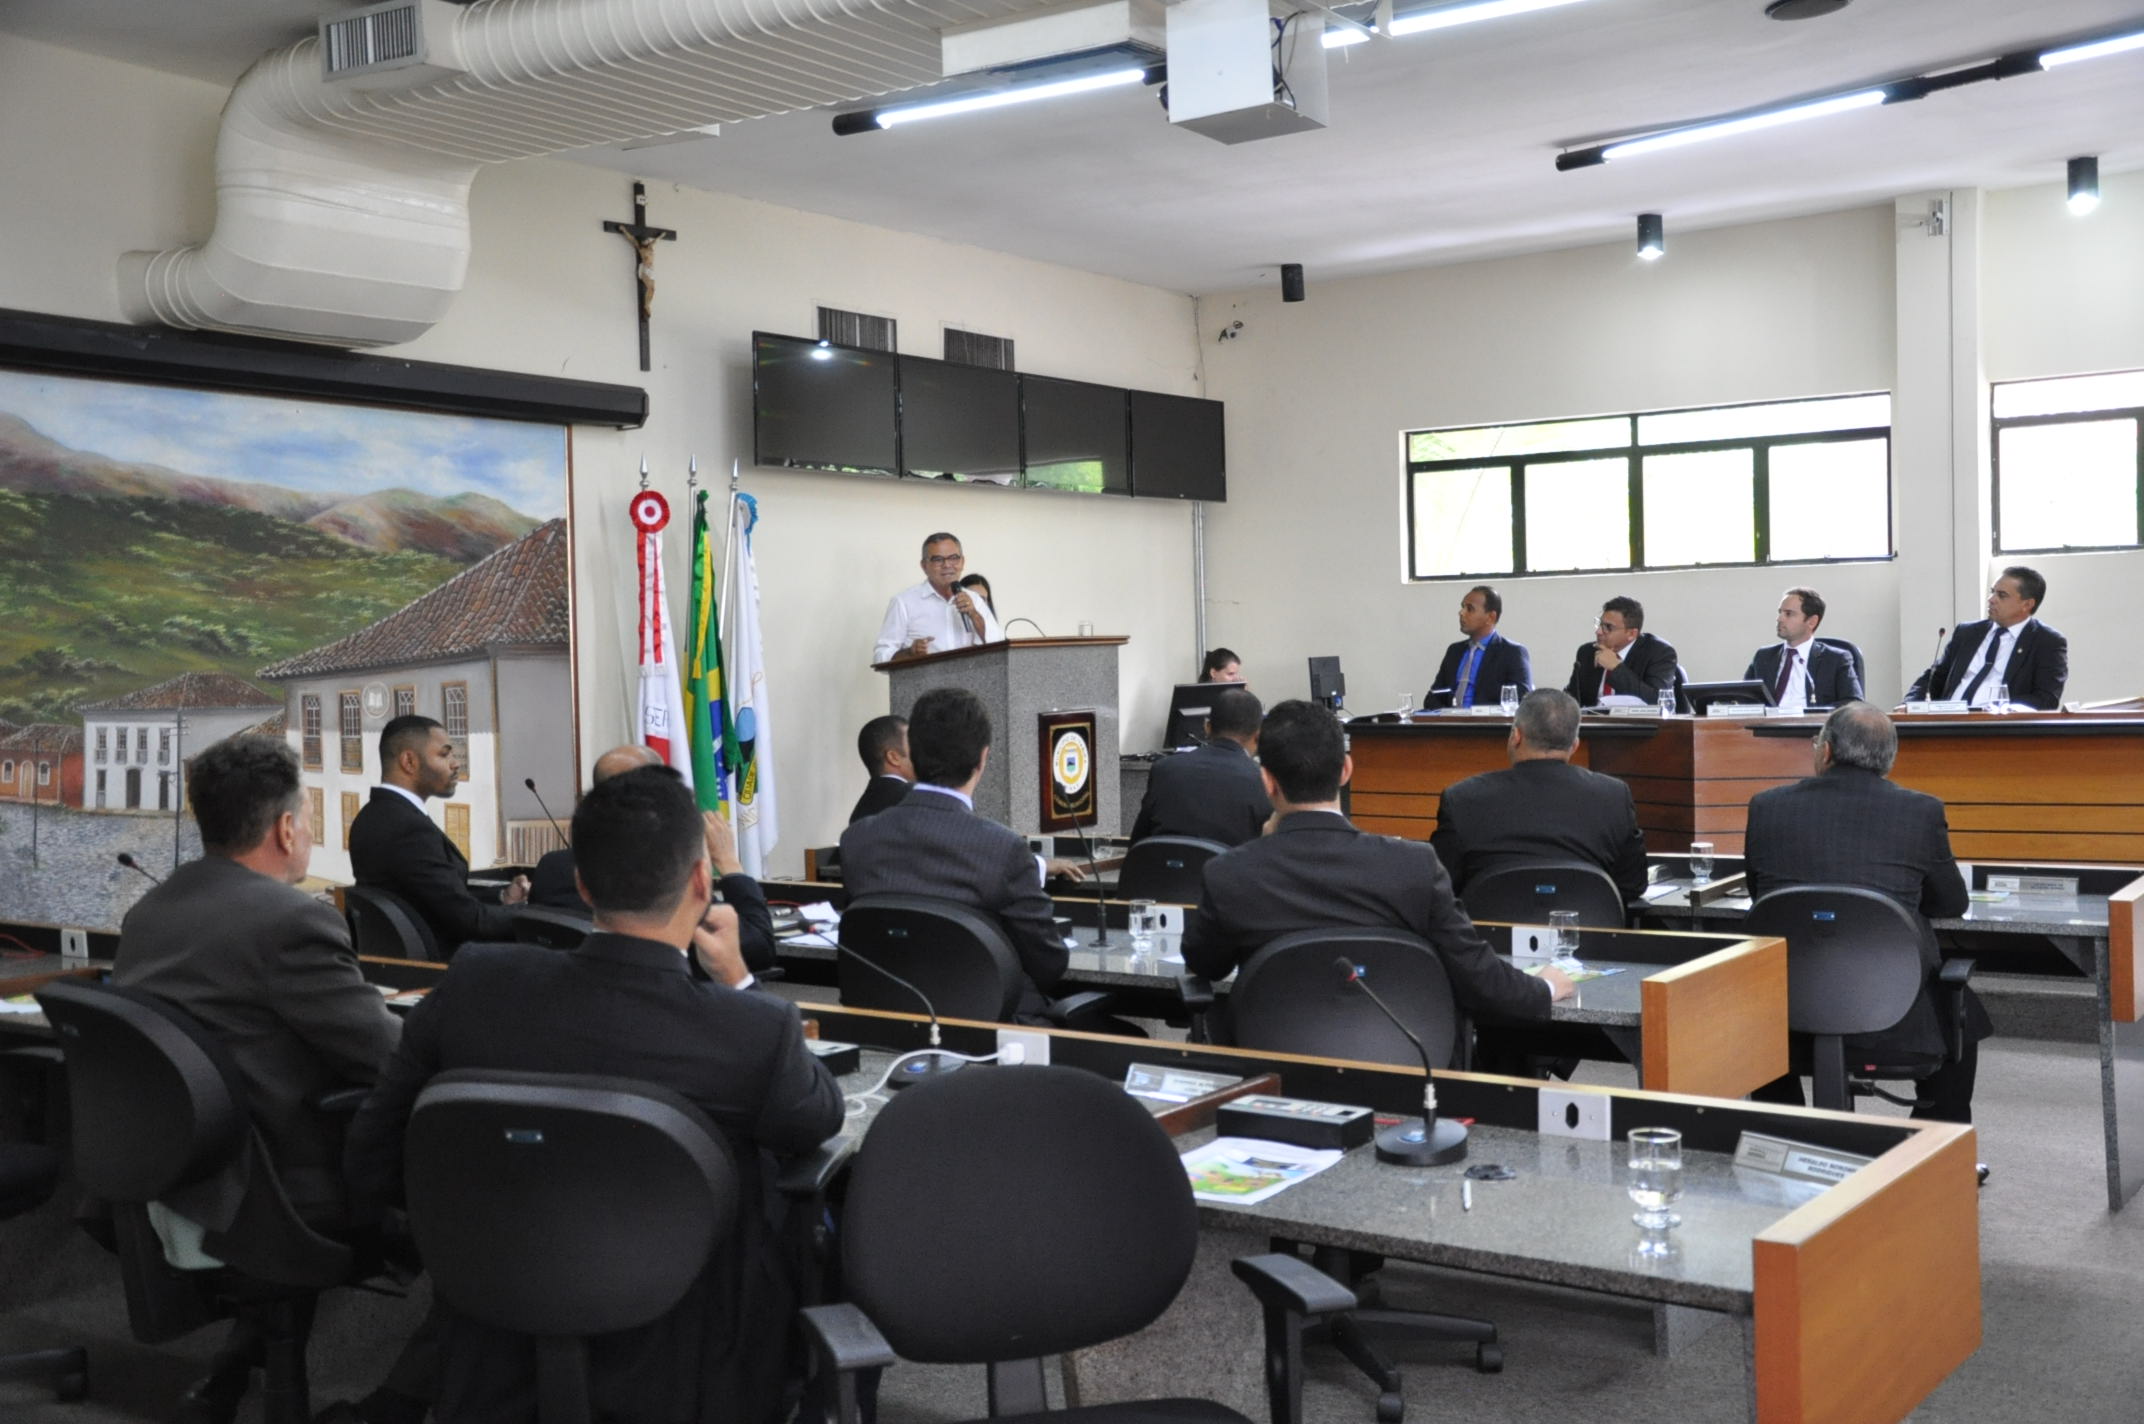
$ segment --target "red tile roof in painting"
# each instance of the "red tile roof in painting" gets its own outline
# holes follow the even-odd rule
[[[55,753],[63,755],[80,754],[84,744],[84,733],[82,727],[56,723],[33,723],[0,737],[0,751]]]
[[[76,710],[86,716],[131,711],[269,708],[281,706],[283,699],[224,672],[189,672],[113,699],[79,705]]]
[[[279,711],[273,716],[259,723],[243,729],[242,735],[257,735],[283,738],[287,736],[288,726],[287,711]]]
[[[394,613],[339,640],[262,668],[257,676],[277,680],[407,666],[471,656],[497,646],[566,648],[570,625],[566,523],[558,518],[542,525]]]

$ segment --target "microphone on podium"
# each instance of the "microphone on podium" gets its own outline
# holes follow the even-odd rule
[[[948,1052],[932,1051],[926,1055],[902,1063],[889,1077],[888,1087],[896,1089],[908,1087],[923,1080],[957,1071],[969,1061]],[[942,1045],[938,1016],[930,999],[911,982],[880,965],[870,958],[839,941],[837,936],[835,944],[836,950],[905,989],[922,1004],[930,1018],[929,1043],[931,1050],[939,1050]]]
[[[135,871],[151,881],[155,885],[162,885],[161,879],[150,872],[129,852],[121,851],[116,856],[117,862],[122,866]]]
[[[1468,1133],[1464,1124],[1438,1119],[1433,1066],[1424,1044],[1366,983],[1358,966],[1342,955],[1333,962],[1344,981],[1362,991],[1417,1050],[1425,1069],[1424,1106],[1422,1117],[1406,1119],[1376,1134],[1375,1153],[1382,1162],[1414,1166],[1441,1165],[1464,1159],[1468,1152]]]

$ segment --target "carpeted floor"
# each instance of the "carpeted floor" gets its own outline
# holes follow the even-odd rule
[[[1985,1044],[1977,1102],[1982,1151],[1994,1174],[1982,1197],[1984,1346],[1911,1417],[1926,1424],[2119,1424],[2144,1418],[2144,1202],[2115,1217],[2106,1213],[2095,1052],[2086,1045],[1996,1039]],[[1476,1376],[1463,1348],[1403,1349],[1412,1424],[1459,1419],[1585,1424],[1737,1421],[1745,1418],[1745,1336],[1730,1324],[1714,1328],[1663,1359],[1653,1352],[1653,1315],[1647,1307],[1427,1270],[1389,1270],[1387,1297],[1490,1317],[1502,1327],[1508,1367],[1500,1376]],[[68,1226],[58,1206],[0,1226],[0,1350],[83,1341],[92,1351],[93,1399],[63,1406],[33,1382],[0,1380],[0,1419],[9,1424],[111,1424],[165,1419],[170,1401],[214,1349],[213,1330],[160,1349],[131,1343],[111,1262]],[[323,1305],[312,1362],[316,1404],[361,1393],[378,1380],[423,1303],[342,1293]],[[980,1373],[903,1365],[889,1375],[881,1401],[884,1424],[924,1424],[980,1416],[985,1404]],[[1372,1424],[1375,1393],[1321,1349],[1307,1399],[1311,1424]],[[1627,1083],[1627,1075],[1602,1067],[1596,1080]],[[1196,1392],[1196,1369],[1187,1370],[1186,1392]]]

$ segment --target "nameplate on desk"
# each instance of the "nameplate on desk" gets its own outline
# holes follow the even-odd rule
[[[837,1077],[857,1071],[860,1066],[860,1045],[817,1039],[806,1039],[805,1044],[807,1049],[829,1072]]]
[[[2074,898],[2080,893],[2080,878],[2074,877],[2031,875],[2001,875],[1989,874],[1984,888],[1990,892],[2007,895],[2043,896]]]
[[[1733,1160],[1736,1166],[1802,1180],[1831,1184],[1842,1181],[1873,1159],[1745,1130],[1740,1137]]]
[[[1220,1105],[1215,1119],[1219,1136],[1249,1138],[1317,1149],[1352,1148],[1370,1140],[1375,1130],[1374,1114],[1369,1108],[1265,1095],[1249,1095]]]
[[[1185,1103],[1242,1082],[1242,1077],[1134,1063],[1128,1068],[1124,1083],[1125,1091],[1132,1096],[1170,1103]]]
[[[1476,705],[1466,709],[1467,715],[1479,717],[1502,717],[1507,715],[1500,704]]]
[[[1955,715],[1968,713],[1971,709],[1970,704],[1962,700],[1952,699],[1950,700],[1911,702],[1905,704],[1906,715]]]
[[[1642,718],[1660,718],[1664,716],[1661,708],[1656,705],[1647,704],[1627,706],[1609,706],[1604,709],[1610,717]]]
[[[1707,706],[1705,715],[1709,718],[1763,718],[1770,710],[1762,704],[1716,702]]]

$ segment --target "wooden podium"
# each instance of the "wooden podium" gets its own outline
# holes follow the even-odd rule
[[[890,712],[906,717],[921,694],[939,687],[962,687],[980,698],[991,719],[993,742],[988,766],[974,794],[976,812],[1028,835],[1043,829],[1045,787],[1041,719],[1048,712],[1093,711],[1094,735],[1089,783],[1095,797],[1096,819],[1079,818],[1090,833],[1115,834],[1120,828],[1118,648],[1129,640],[1123,636],[1014,639],[873,665],[890,681]]]

